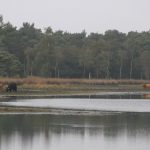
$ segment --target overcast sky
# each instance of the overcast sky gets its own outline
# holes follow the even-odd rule
[[[122,32],[136,31],[140,32],[142,31],[146,31],[150,29],[150,0],[0,0],[0,13],[3,17],[5,22],[10,21],[13,25],[18,27],[22,26],[23,22],[35,23],[35,26],[43,29],[45,27],[51,26],[53,30],[61,30],[71,32],[81,32],[84,28],[88,33],[93,32],[105,33],[104,32],[109,29],[116,29]]]

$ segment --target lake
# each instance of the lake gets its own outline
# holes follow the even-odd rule
[[[45,115],[31,115],[27,114],[9,115],[0,115],[0,150],[60,150],[58,149],[65,150],[115,150],[149,150],[150,144],[150,114],[144,113],[126,113],[116,114],[110,113],[112,114],[108,114],[100,116],[77,116]]]
[[[34,113],[36,114],[25,113],[0,114],[0,150],[68,150],[149,150],[150,144],[150,100],[143,98],[142,94],[132,93],[128,99],[127,94],[123,95],[115,94],[120,97],[116,98],[114,94],[112,99],[109,94],[105,98],[97,95],[91,98],[83,96],[82,98],[76,97],[68,97],[40,99],[10,99],[5,102],[5,100],[1,100],[0,105],[4,105],[15,106],[19,107],[24,106],[57,108],[78,109],[84,109],[90,111],[95,110],[99,110],[100,112],[98,116],[90,115],[77,115],[73,114],[69,115],[57,114],[58,115],[50,114],[46,114]]]

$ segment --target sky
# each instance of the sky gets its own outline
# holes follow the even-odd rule
[[[74,33],[75,32],[82,32],[84,29],[88,33],[94,32],[103,33],[107,30],[113,30],[115,29],[121,32],[127,33],[130,31],[139,31],[137,32],[148,31],[150,28],[150,0],[0,0],[0,14],[3,15],[4,23],[8,21],[18,28],[21,27],[23,22],[35,23],[35,27],[43,29],[50,26],[54,31],[61,30]]]

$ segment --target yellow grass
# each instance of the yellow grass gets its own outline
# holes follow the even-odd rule
[[[19,78],[12,78],[0,77],[0,86],[3,85],[5,85],[11,82],[14,82],[18,84],[18,85],[22,85],[24,84],[29,85],[44,86],[48,85],[52,85],[56,84],[55,85],[67,84],[71,85],[69,84],[88,84],[99,85],[116,84],[143,84],[150,83],[150,81],[148,80],[119,80],[109,79],[111,80],[105,79],[72,79],[50,78],[35,77]]]
[[[68,91],[68,92],[72,91],[75,92],[80,91],[78,92],[93,90],[113,90],[115,89],[119,90],[121,88],[126,90],[128,89],[129,90],[142,89],[143,85],[150,82],[149,80],[117,80],[109,79],[111,80],[105,79],[75,79],[49,78],[36,77],[18,78],[12,78],[0,77],[0,91],[3,92],[4,92],[8,83],[15,82],[18,86],[19,91],[22,92],[29,91],[36,92],[34,91],[41,92],[64,92]]]

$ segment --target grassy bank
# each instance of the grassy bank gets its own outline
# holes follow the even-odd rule
[[[66,79],[46,78],[35,77],[19,78],[2,78],[1,76],[0,81],[0,93],[4,95],[40,95],[59,94],[65,94],[84,93],[92,92],[107,91],[135,91],[148,90],[143,88],[143,84],[148,83],[150,83],[150,81],[148,80],[116,80],[96,79]],[[7,93],[6,94],[5,89],[8,83],[10,83],[13,82],[17,83],[18,87],[18,92],[16,93]]]
[[[55,84],[90,84],[99,85],[118,84],[139,84],[150,83],[150,80],[133,80],[135,79],[130,80],[126,79],[122,80],[106,79],[70,79],[54,78],[47,78],[35,77],[19,78],[12,78],[0,77],[0,84],[6,84],[10,82],[15,82],[20,85],[23,84],[40,84],[44,85]]]

